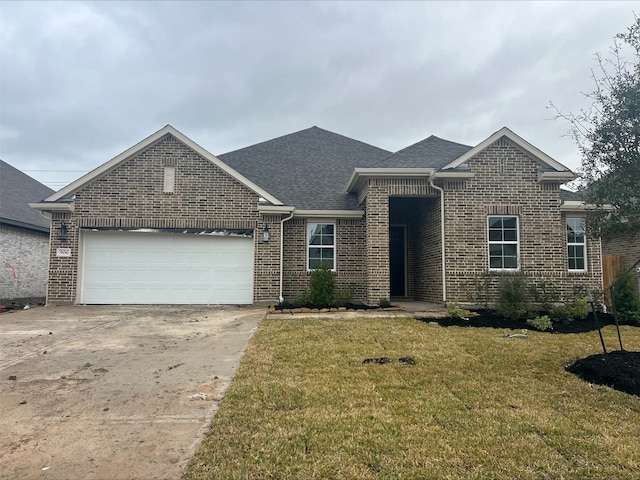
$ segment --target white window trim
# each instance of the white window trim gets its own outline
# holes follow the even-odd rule
[[[516,272],[520,271],[521,267],[520,244],[520,227],[519,216],[515,215],[501,214],[495,215],[488,215],[486,220],[487,258],[487,262],[488,270],[494,272]],[[516,219],[517,239],[515,242],[509,241],[508,242],[502,241],[490,241],[489,238],[489,219],[499,217],[503,218],[507,217]],[[490,246],[493,244],[505,245],[507,244],[511,245],[516,244],[517,268],[499,268],[491,267],[491,261]]]
[[[581,217],[572,217],[565,217],[565,233],[567,262],[567,266],[568,272],[573,273],[583,273],[588,271],[587,254],[587,243],[586,226],[584,229],[583,238],[583,242],[579,243],[574,242],[570,243],[568,237],[567,224],[570,219],[576,219],[582,221],[584,225],[585,219]],[[569,246],[583,246],[584,258],[584,268],[580,269],[571,269],[569,266]]]
[[[308,273],[314,270],[309,268],[309,250],[313,247],[310,244],[310,240],[311,226],[320,224],[323,225],[332,225],[334,233],[334,242],[333,246],[334,254],[334,264],[331,270],[333,272],[337,271],[337,228],[335,220],[316,219],[312,222],[307,222],[306,225],[307,232],[306,239],[306,268]],[[323,248],[329,248],[327,245]],[[315,248],[318,246],[313,246]]]

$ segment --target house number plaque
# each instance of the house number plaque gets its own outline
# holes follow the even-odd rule
[[[57,248],[56,251],[56,257],[71,257],[71,248]]]

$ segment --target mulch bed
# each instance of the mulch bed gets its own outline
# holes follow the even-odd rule
[[[607,354],[597,354],[581,359],[566,367],[566,370],[576,375],[587,382],[594,384],[608,386],[614,389],[634,395],[640,396],[640,352],[620,351],[614,351]]]
[[[440,325],[446,327],[452,326],[465,327],[490,328],[520,330],[524,329],[533,330],[531,326],[527,324],[525,320],[512,320],[499,316],[494,310],[478,310],[472,312],[478,316],[471,316],[468,320],[450,317],[441,319],[425,318],[421,320],[428,322],[436,322]],[[612,325],[615,323],[613,315],[598,313],[598,325],[595,321],[592,312],[586,319],[569,323],[554,323],[553,329],[547,333],[555,334],[578,333],[583,333],[597,330],[598,326]]]

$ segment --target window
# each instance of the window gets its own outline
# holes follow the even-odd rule
[[[568,271],[586,271],[586,241],[584,219],[580,218],[566,218],[567,237],[568,257]]]
[[[175,193],[175,174],[176,166],[164,166],[164,193]]]
[[[489,268],[493,270],[517,270],[519,267],[519,230],[518,217],[514,216],[488,216],[488,239],[489,261]]]
[[[312,223],[308,225],[308,269],[311,270],[318,268],[323,261],[330,269],[335,270],[335,225],[326,223]]]

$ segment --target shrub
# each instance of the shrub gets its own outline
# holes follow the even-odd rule
[[[321,263],[319,267],[311,272],[311,276],[309,286],[308,298],[310,303],[317,306],[332,306],[335,301],[335,294],[336,290],[335,281],[335,274],[325,263]]]
[[[532,301],[539,305],[540,309],[545,312],[549,312],[552,311],[554,304],[560,301],[560,293],[558,288],[550,279],[545,279],[536,284],[532,284],[530,288],[530,293]]]
[[[640,295],[635,287],[636,279],[632,269],[617,276],[612,285],[611,294],[614,312],[620,321],[634,323],[640,325]]]
[[[353,299],[354,291],[353,287],[349,286],[344,286],[337,288],[335,295],[335,306],[341,307],[350,304]]]
[[[497,310],[500,315],[512,320],[518,320],[528,311],[529,305],[529,294],[527,284],[527,279],[525,275],[521,273],[506,275],[500,279],[498,287],[498,301]]]
[[[553,330],[552,322],[549,316],[545,315],[543,316],[535,317],[535,318],[527,320],[527,324],[540,331]]]
[[[487,308],[489,303],[489,288],[491,283],[492,275],[489,271],[485,270],[482,274],[473,278],[474,296],[473,300],[476,305],[481,305],[485,308]]]
[[[383,308],[388,308],[392,306],[392,305],[389,299],[380,299],[379,304],[380,307]]]
[[[451,318],[464,319],[468,319],[466,316],[466,311],[459,306],[457,297],[453,302],[447,302],[447,313]]]
[[[566,302],[562,307],[551,310],[551,314],[554,321],[565,323],[570,323],[576,320],[582,320],[587,317],[591,309],[590,299],[586,296],[577,296]]]

